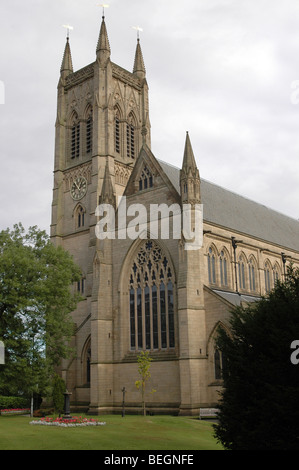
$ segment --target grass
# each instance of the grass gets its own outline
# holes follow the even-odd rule
[[[213,438],[213,430],[211,422],[188,417],[157,416],[149,417],[127,415],[123,418],[114,414],[102,417],[96,417],[101,421],[106,421],[106,426],[75,428],[65,428],[46,426],[30,425],[31,418],[24,416],[0,416],[0,450],[137,450],[221,450],[222,446]]]

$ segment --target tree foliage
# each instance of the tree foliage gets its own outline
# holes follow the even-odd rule
[[[70,255],[60,247],[54,246],[45,232],[41,231],[36,227],[32,227],[26,232],[20,223],[14,226],[13,230],[7,230],[0,232],[0,337],[5,343],[6,366],[2,366],[0,378],[0,394],[7,395],[14,395],[36,393],[43,391],[48,384],[54,368],[62,358],[69,357],[71,351],[69,341],[73,331],[73,323],[71,319],[70,312],[75,309],[79,298],[70,287],[74,282],[80,280],[80,272]]]
[[[149,351],[143,352],[145,351],[141,351],[137,358],[138,364],[139,364],[138,369],[139,374],[140,376],[140,380],[136,381],[135,384],[136,388],[141,390],[142,398],[142,404],[143,414],[145,417],[146,413],[145,398],[146,387],[146,383],[151,377],[150,369],[151,365],[152,359],[149,355]],[[154,388],[151,392],[151,394],[155,392]]]
[[[238,450],[258,449],[262,450],[291,449],[299,449],[299,411],[298,407],[299,385],[299,366],[294,365],[290,359],[292,353],[291,346],[292,342],[299,339],[299,271],[290,268],[285,283],[278,282],[271,293],[256,303],[236,308],[232,313],[230,324],[230,332],[220,329],[217,345],[226,359],[226,367],[223,371],[224,389],[221,397],[219,419],[219,424],[215,426],[215,436],[227,449]]]

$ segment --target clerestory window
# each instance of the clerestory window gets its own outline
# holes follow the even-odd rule
[[[215,254],[212,248],[210,246],[208,253],[208,271],[209,283],[212,284],[216,284],[216,259]]]
[[[239,259],[238,266],[239,282],[239,286],[241,289],[245,289],[246,287],[245,268],[245,264],[244,257],[241,255]]]
[[[220,261],[219,259],[220,265],[220,276],[221,286],[227,286],[228,284],[228,277],[227,268],[228,270],[227,258],[226,253],[222,250],[220,254]]]
[[[265,288],[266,292],[269,292],[271,289],[271,285],[270,270],[270,266],[268,262],[266,262],[265,265],[264,269],[265,283]]]

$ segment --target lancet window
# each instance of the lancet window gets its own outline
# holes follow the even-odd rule
[[[121,144],[121,131],[120,116],[119,111],[116,107],[115,114],[115,121],[114,125],[115,137],[114,135],[115,141],[115,149],[116,153],[120,154]]]
[[[226,364],[225,357],[223,353],[218,349],[216,349],[214,353],[214,359],[215,375],[215,379],[218,380],[222,379],[223,375],[223,371],[225,370]]]
[[[130,158],[135,159],[136,155],[136,135],[134,117],[132,113],[129,116],[127,124],[127,157]]]
[[[71,128],[71,159],[79,158],[80,154],[80,123],[76,114],[73,119],[72,125]]]
[[[209,283],[214,284],[216,284],[216,259],[214,250],[210,246],[208,253],[208,269]]]
[[[249,281],[249,285],[250,291],[256,291],[256,271],[255,264],[252,258],[249,261],[248,267]]]
[[[241,289],[245,289],[246,287],[245,268],[245,263],[243,255],[241,255],[239,259],[238,265],[239,279],[239,286]]]
[[[92,110],[90,110],[86,123],[86,153],[88,154],[92,152],[92,131],[93,125]]]
[[[80,228],[84,227],[85,223],[85,211],[83,207],[81,206],[79,206],[77,210],[77,227]]]
[[[219,259],[220,265],[220,275],[221,285],[223,286],[227,286],[228,284],[228,275],[227,271],[228,267],[227,257],[225,252],[223,249],[220,253],[220,261]]]
[[[273,270],[273,281],[274,285],[280,280],[281,276],[280,268],[279,267],[277,263],[276,263]]]
[[[174,274],[167,258],[163,253],[160,247],[152,241],[148,240],[141,247],[132,265],[130,276],[129,288],[130,330],[130,347],[132,351],[139,350],[157,350],[162,349],[166,350],[175,347],[175,336],[174,313],[175,309],[174,298]]]
[[[265,282],[265,288],[266,292],[269,292],[271,289],[270,269],[270,265],[267,261],[265,264],[264,270]]]

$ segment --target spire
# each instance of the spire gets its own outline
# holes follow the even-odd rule
[[[197,170],[198,171],[191,143],[188,131],[186,137],[185,147],[183,163],[182,169],[186,171],[185,172],[187,175],[190,170],[192,170],[192,172]]]
[[[101,65],[106,65],[107,62],[110,58],[111,53],[109,41],[105,22],[105,18],[103,15],[99,38],[96,51],[97,53],[97,57]]]
[[[180,180],[182,203],[196,203],[200,202],[200,178],[193,151],[189,135],[187,131],[185,146],[183,162],[182,169],[180,172]]]
[[[61,68],[61,74],[64,74],[64,78],[65,77],[71,73],[73,73],[73,66],[72,62],[71,51],[69,41],[69,37],[67,37],[67,40],[64,52]]]
[[[139,78],[144,79],[146,74],[146,71],[144,61],[140,44],[140,39],[138,38],[137,42],[137,46],[135,56],[133,73],[136,74]]]
[[[115,197],[114,193],[113,186],[110,174],[109,167],[108,159],[107,158],[106,162],[104,178],[103,182],[101,195],[100,198],[100,203],[103,204],[110,204],[114,206],[115,206]]]

